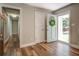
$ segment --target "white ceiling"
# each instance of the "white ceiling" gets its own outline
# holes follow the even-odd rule
[[[26,3],[29,5],[42,8],[54,11],[63,7],[70,4],[71,3]]]

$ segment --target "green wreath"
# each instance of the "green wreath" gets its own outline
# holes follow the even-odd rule
[[[54,17],[50,17],[49,25],[52,27],[55,26],[55,18]]]

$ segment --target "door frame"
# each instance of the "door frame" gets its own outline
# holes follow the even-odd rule
[[[14,5],[2,4],[1,6],[1,10],[2,12],[2,7],[5,7],[13,9],[19,9],[20,10],[19,19],[18,21],[19,25],[18,27],[19,31],[18,31],[19,33],[18,38],[19,36],[19,46],[21,49],[21,45],[20,44],[21,44],[20,39],[21,39],[21,35],[20,34],[21,34],[20,25],[22,18],[22,8],[21,8],[17,6],[17,7]]]
[[[70,22],[71,18],[71,13],[70,15],[71,11],[69,10],[67,11],[66,11],[56,14],[57,18],[57,42],[58,41],[68,44],[70,44],[70,36],[71,38],[70,31],[71,33],[70,28],[71,20]],[[58,40],[59,39],[58,36],[58,17],[63,15],[67,15],[65,14],[69,14],[69,43],[62,41]]]

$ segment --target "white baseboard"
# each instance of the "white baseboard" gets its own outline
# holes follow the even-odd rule
[[[75,44],[70,44],[70,46],[75,48],[79,49],[79,46]]]
[[[28,44],[22,45],[20,45],[20,48],[31,46],[35,45],[37,43],[33,42]]]

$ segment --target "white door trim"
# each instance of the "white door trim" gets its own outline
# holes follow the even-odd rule
[[[8,8],[19,9],[20,10],[19,21],[18,21],[19,22],[19,42],[21,40],[21,32],[23,32],[20,30],[20,24],[22,19],[22,8],[11,5],[8,5],[8,4],[1,4],[1,8],[3,7],[8,7]],[[21,47],[21,42],[20,42],[20,47]],[[1,10],[2,10],[2,9]]]

